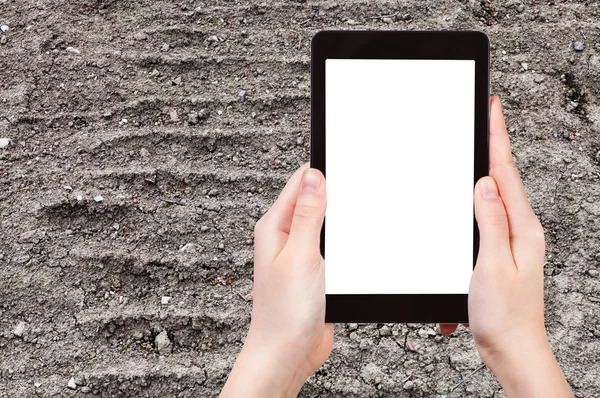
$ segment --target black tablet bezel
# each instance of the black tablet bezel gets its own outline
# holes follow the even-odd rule
[[[311,49],[311,167],[320,169],[326,177],[325,146],[325,59],[427,59],[450,60],[475,60],[475,106],[474,185],[479,178],[488,175],[489,108],[489,42],[487,36],[481,32],[421,31],[320,31],[312,38]],[[369,322],[373,323],[394,322],[423,323],[468,323],[468,294],[340,294],[326,296],[326,322]],[[479,233],[475,218],[473,216],[473,268],[476,261],[479,245]],[[325,259],[325,221],[321,233],[321,253]]]

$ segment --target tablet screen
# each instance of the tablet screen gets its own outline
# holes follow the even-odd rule
[[[325,64],[325,120],[327,196],[328,200],[325,231],[326,294],[467,294],[473,267],[473,217],[475,60],[420,60],[326,59]]]

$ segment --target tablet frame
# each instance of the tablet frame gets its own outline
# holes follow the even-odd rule
[[[311,148],[310,161],[311,167],[321,170],[326,177],[325,124],[325,59],[404,59],[437,60],[475,60],[474,176],[473,185],[482,177],[488,175],[489,159],[489,41],[485,33],[473,31],[321,31],[314,36],[311,43]],[[377,323],[397,322],[416,323],[468,323],[468,294],[326,294],[326,322],[354,322]],[[479,233],[476,221],[473,214],[473,268],[476,262],[479,246]],[[320,251],[325,259],[325,221],[321,231]]]

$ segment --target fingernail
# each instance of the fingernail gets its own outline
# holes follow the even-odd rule
[[[320,173],[315,169],[307,169],[304,173],[302,180],[301,186],[303,191],[308,193],[312,192],[316,192],[319,190],[321,183]]]
[[[498,194],[497,187],[494,181],[493,182],[490,178],[486,178],[482,180],[482,196],[486,199],[490,199],[497,198]]]

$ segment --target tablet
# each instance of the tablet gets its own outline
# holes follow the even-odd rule
[[[469,286],[478,251],[479,236],[473,209],[473,191],[476,180],[488,174],[489,90],[489,42],[484,33],[476,32],[353,31],[322,31],[313,36],[311,48],[311,167],[321,170],[326,177],[328,206],[321,236],[321,251],[325,260],[326,322],[365,322],[466,323]]]

